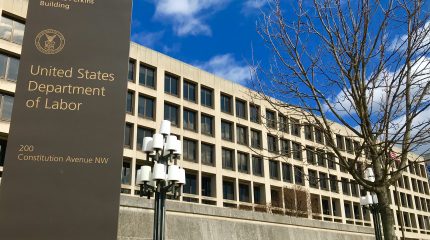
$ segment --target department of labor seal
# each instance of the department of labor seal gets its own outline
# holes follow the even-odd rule
[[[56,30],[51,29],[47,29],[42,31],[36,36],[35,40],[35,44],[38,50],[43,53],[45,54],[49,54],[50,55],[59,53],[64,47],[65,45],[65,39],[63,35],[63,34]]]

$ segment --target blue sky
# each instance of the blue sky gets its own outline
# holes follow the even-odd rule
[[[267,7],[266,0],[133,0],[132,40],[140,44],[190,64],[197,66],[224,78],[244,84],[250,77],[248,65],[252,59],[252,50],[257,55],[267,54],[262,40],[256,31],[256,21],[261,16],[261,11]]]
[[[261,17],[263,12],[270,10],[266,0],[133,0],[132,41],[140,44],[185,62],[206,70],[226,79],[246,85],[250,79],[250,66],[257,63],[267,70],[273,59],[273,52],[265,46],[263,40],[256,31],[257,23]],[[396,22],[392,22],[386,36],[393,41],[398,37],[402,38],[405,29],[397,27]],[[338,102],[345,103],[342,99],[342,89],[331,86],[326,86],[328,95]],[[293,10],[297,7],[297,1],[282,1],[284,16],[294,16]],[[426,121],[430,115],[430,108],[417,118],[417,122]],[[423,4],[423,13],[429,13],[430,3]],[[276,95],[279,99],[295,104],[294,98],[286,99],[281,96]],[[311,48],[319,43],[309,38],[313,43],[307,46]],[[383,93],[373,97],[375,99],[383,98]],[[376,14],[372,21],[380,20]],[[385,69],[390,72],[395,72],[397,69]],[[430,61],[430,57],[426,56],[425,61]],[[310,2],[304,1],[305,7]],[[325,82],[323,74],[320,79]],[[394,120],[401,122],[403,118]],[[426,26],[430,27],[430,20]],[[330,69],[330,60],[327,65]]]

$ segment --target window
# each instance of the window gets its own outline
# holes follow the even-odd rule
[[[141,118],[142,117],[150,119],[155,120],[155,113],[154,115],[155,109],[155,99],[150,97],[145,96],[140,94],[139,96],[138,105],[138,114]]]
[[[230,181],[225,181],[224,179],[223,184],[223,198],[229,200],[234,200],[234,183]]]
[[[239,201],[244,202],[248,202],[250,201],[249,194],[249,186],[246,184],[239,184]]]
[[[354,154],[358,156],[360,156],[362,151],[361,149],[361,145],[360,142],[356,141],[353,141],[354,149]]]
[[[268,151],[271,152],[277,152],[278,150],[277,138],[275,136],[271,135],[268,134],[267,137]]]
[[[270,160],[269,161],[269,168],[270,178],[273,179],[279,179],[279,163],[278,161]]]
[[[352,213],[351,204],[350,202],[346,202],[345,200],[344,205],[345,217],[348,218],[352,218]]]
[[[309,169],[308,171],[309,179],[309,183],[310,187],[314,188],[318,188],[318,180],[317,171]]]
[[[263,159],[261,157],[257,156],[252,156],[253,171],[253,175],[259,176],[263,176]]]
[[[222,166],[225,170],[226,169],[234,170],[234,151],[230,149],[224,148],[222,148]]]
[[[299,121],[300,120],[294,119],[289,120],[291,121],[291,134],[295,136],[300,137],[301,135],[300,133],[301,129]]]
[[[418,187],[417,183],[417,180],[412,178],[411,179],[412,187],[413,191],[417,192],[418,190],[417,185]]]
[[[325,167],[326,167],[326,162],[325,153],[322,149],[318,149],[316,153],[318,166]]]
[[[124,146],[128,148],[132,148],[133,147],[132,145],[133,137],[132,139],[133,133],[133,124],[127,123],[126,123],[125,127],[124,142]]]
[[[350,195],[350,190],[349,183],[348,179],[344,178],[341,178],[342,186],[342,191],[344,195]]]
[[[327,153],[326,157],[327,155],[327,159],[328,167],[330,169],[336,170],[336,166],[335,157],[333,153]]]
[[[295,183],[299,185],[304,185],[304,181],[303,176],[304,175],[303,168],[298,166],[294,166],[294,173],[295,179]]]
[[[323,133],[320,128],[315,127],[315,140],[317,143],[324,144],[324,137]]]
[[[20,61],[18,58],[13,57],[5,55],[1,53],[0,54],[0,79],[4,79],[12,81],[17,81],[18,72]]]
[[[259,131],[252,129],[251,132],[251,146],[254,148],[259,148],[259,150],[262,146],[261,145],[261,131]]]
[[[356,183],[353,181],[350,182],[351,192],[352,196],[354,196],[358,197],[359,193],[358,192],[358,187],[357,183]]]
[[[140,66],[139,73],[139,84],[145,86],[152,88],[155,88],[155,70],[152,68],[150,68],[141,64]]]
[[[196,162],[197,162],[197,141],[189,139],[185,139],[184,137],[182,144],[183,142],[183,159],[187,161]]]
[[[134,82],[135,72],[135,60],[130,59],[129,61],[128,70],[128,81]]]
[[[330,183],[330,190],[333,192],[338,192],[338,184],[337,177],[334,175],[329,175]]]
[[[282,139],[280,140],[281,144],[281,153],[283,156],[290,157],[290,150],[291,152],[290,145],[290,141],[285,139]]]
[[[345,144],[347,152],[352,154],[353,152],[354,154],[353,148],[353,144],[351,139],[345,138]]]
[[[407,194],[407,204],[409,208],[413,209],[413,207],[412,196],[409,194]]]
[[[11,120],[12,110],[14,99],[14,97],[12,96],[0,93],[0,120],[3,121],[9,121]]]
[[[215,156],[214,155],[214,145],[213,145],[202,143],[201,146],[201,158],[202,164],[209,165],[214,165],[215,162],[214,161]]]
[[[260,204],[262,203],[262,199],[261,188],[262,187],[254,185],[253,191],[254,193],[254,203],[256,204]]]
[[[142,146],[144,137],[153,137],[153,135],[155,131],[152,129],[146,128],[139,126],[137,128],[137,142],[136,144],[137,150],[142,150]]]
[[[314,165],[316,164],[315,157],[315,149],[311,147],[306,147],[306,152],[307,162],[308,164],[312,164]]]
[[[186,183],[183,187],[183,192],[187,194],[197,194],[197,176],[194,174],[186,173]]]
[[[320,185],[321,189],[326,190],[328,190],[328,178],[326,173],[324,173],[320,172],[319,175],[320,181]]]
[[[183,112],[183,128],[186,129],[194,131],[197,131],[197,113],[188,109],[184,109]]]
[[[5,157],[6,151],[7,141],[5,140],[0,139],[0,166],[4,166]]]
[[[236,99],[236,117],[242,118],[243,119],[247,119],[246,113],[247,111],[246,106],[246,102],[242,100]]]
[[[312,141],[313,141],[313,127],[311,125],[307,124],[305,126],[304,124],[304,129],[305,139]]]
[[[123,159],[121,175],[121,184],[128,185],[132,184],[131,183],[131,165],[129,161],[131,160],[127,159]]]
[[[222,112],[231,114],[232,112],[232,97],[224,94],[221,94],[221,110]]]
[[[211,197],[212,195],[212,178],[208,176],[202,176],[202,192],[202,196],[206,196]]]
[[[327,215],[331,215],[330,203],[329,199],[323,197],[321,200],[322,206],[323,214]]]
[[[293,179],[292,169],[292,165],[287,163],[282,163],[282,171],[283,181],[285,182],[289,182],[291,183]]]
[[[407,176],[403,176],[404,181],[404,185],[406,189],[410,190],[410,186],[409,179]]]
[[[361,208],[359,204],[355,203],[353,205],[354,215],[354,219],[359,220],[361,219],[361,213],[360,208]]]
[[[341,150],[345,150],[344,139],[341,135],[336,135],[337,147]]]
[[[413,162],[409,161],[408,168],[409,166],[409,171],[411,174],[415,174],[415,169],[413,165]]]
[[[276,189],[272,188],[271,189],[270,191],[271,195],[272,205],[273,207],[277,207],[282,208],[282,202],[280,198],[280,191]]]
[[[279,130],[282,132],[288,133],[289,132],[288,129],[289,131],[288,124],[288,120],[286,116],[279,114]]]
[[[248,154],[242,152],[238,152],[237,155],[238,171],[244,173],[249,173],[249,165]]]
[[[213,107],[213,90],[202,86],[201,89],[201,105],[208,107]]]
[[[256,123],[260,123],[260,107],[257,105],[250,105],[250,121]]]
[[[202,114],[201,115],[201,130],[202,134],[204,134],[208,135],[213,136],[213,131],[214,127],[213,122],[213,117],[208,115]]]
[[[347,171],[347,170],[344,163],[346,160],[346,158],[344,157],[341,159],[343,160],[342,162],[340,158],[339,161],[340,171],[346,173]],[[353,161],[352,158],[351,161]]]
[[[193,102],[197,102],[196,99],[196,88],[197,90],[196,84],[188,81],[184,81],[183,88],[183,95],[184,99]]]
[[[22,23],[12,19],[7,16],[1,16],[0,25],[0,38],[4,39],[8,41],[22,45],[25,27],[26,26]]]
[[[302,159],[302,151],[300,143],[294,142],[292,142],[292,147],[293,157],[296,161],[297,160],[301,161]]]
[[[179,127],[179,107],[171,104],[165,103],[164,106],[164,120],[169,120],[173,126],[175,126]]]
[[[276,113],[272,111],[268,110],[266,110],[266,121],[267,127],[274,129],[276,129]]]
[[[332,205],[333,215],[339,217],[341,217],[340,206],[340,200],[338,199],[332,198]]]
[[[175,76],[169,74],[165,74],[165,93],[167,93],[175,96],[179,96],[179,91],[178,93],[179,85],[179,78]]]
[[[321,214],[321,213],[320,196],[316,194],[311,194],[310,198],[311,204],[312,215],[313,214]]]
[[[239,125],[237,125],[236,129],[237,143],[243,145],[248,145],[248,133],[247,135],[248,130],[247,127]]]
[[[134,92],[130,91],[129,92],[128,90],[127,95],[126,112],[132,114],[133,114],[134,106]]]
[[[221,135],[223,140],[232,141],[233,141],[233,132],[232,123],[224,121],[222,121],[221,124]]]

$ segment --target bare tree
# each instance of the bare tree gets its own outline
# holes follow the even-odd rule
[[[258,26],[258,31],[275,57],[268,68],[254,64],[256,73],[254,89],[258,92],[258,97],[267,101],[280,112],[290,112],[323,132],[328,147],[339,159],[338,164],[347,170],[359,185],[368,191],[375,192],[379,200],[385,239],[395,239],[393,213],[389,206],[389,187],[397,181],[412,159],[410,152],[421,148],[430,142],[430,55],[430,23],[425,0],[328,0],[289,1],[269,0],[270,11],[263,14]],[[356,142],[354,159],[346,159],[339,146],[335,135],[339,133],[339,123],[345,127],[348,137]],[[375,182],[368,181],[363,175],[362,169],[372,167],[375,174]]]
[[[290,216],[299,217],[308,217],[311,199],[310,198],[310,193],[303,186],[295,185],[294,186],[290,188],[288,187],[284,187],[283,190],[285,206],[285,214]]]

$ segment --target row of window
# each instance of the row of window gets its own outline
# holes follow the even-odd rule
[[[256,204],[265,204],[264,184],[252,183],[245,181],[223,177],[222,185],[223,199],[228,200],[244,202],[252,203],[251,194],[251,187],[253,191],[253,202]],[[201,173],[200,177],[196,171],[186,170],[186,184],[184,187],[184,193],[190,195],[198,195],[200,190],[200,196],[216,198],[216,175],[208,173]],[[307,213],[307,205],[300,206],[299,201],[295,198],[299,198],[300,190],[295,190],[286,188],[282,189],[278,187],[271,186],[270,191],[272,207],[286,208],[286,213],[290,210],[299,210]],[[341,217],[341,210],[340,206],[341,200],[327,196],[321,196],[317,194],[310,194],[311,210],[312,214],[322,214],[325,216],[330,216]],[[344,214],[346,219],[350,219],[370,221],[370,216],[367,210],[361,208],[358,202],[345,201],[343,203]],[[411,195],[400,192],[401,206],[413,209],[415,204],[417,210],[430,211],[430,199],[420,198],[415,196],[415,203],[413,203]],[[131,185],[131,160],[125,159],[123,164],[122,177],[122,183]],[[416,228],[415,215],[404,212],[404,222],[406,227],[411,227]],[[427,229],[426,216],[418,215],[418,224],[421,229]],[[348,180],[342,179],[342,183],[343,193],[351,191],[344,189]],[[356,184],[351,184],[356,186],[350,190],[358,193],[358,188]],[[332,178],[320,175],[320,179],[332,180]],[[195,198],[184,197],[184,201],[192,200]],[[330,189],[337,189],[334,185],[330,183]],[[393,191],[396,203],[398,201],[396,196]],[[143,164],[138,164],[137,169]],[[308,174],[312,179],[312,173]],[[270,173],[274,176],[277,174]],[[398,213],[398,221],[400,221]],[[206,199],[205,202],[210,202]],[[238,188],[236,193],[236,186]]]
[[[183,148],[183,156],[184,160],[193,161],[197,161],[197,159],[200,159],[202,164],[211,165],[215,165],[215,147],[213,144],[201,142],[200,147],[200,158],[197,158],[197,141],[184,138],[182,142]],[[137,126],[137,149],[142,149],[143,137],[152,137],[156,130],[147,128],[141,126]],[[126,123],[125,128],[124,143],[125,147],[129,148],[133,148],[133,133],[134,125],[130,123]]]
[[[14,97],[10,95],[3,93],[0,92],[0,121],[9,121],[11,120],[12,110],[14,99]]]
[[[24,23],[13,18],[9,16],[3,15],[2,15],[0,19],[0,38],[14,43],[22,45],[25,27]]]
[[[235,97],[221,92],[220,99],[220,103],[221,111],[225,113],[232,114],[234,108],[236,117],[248,120],[248,115],[250,122],[261,123],[261,119],[260,106],[250,103],[248,108],[248,103],[244,100],[238,98],[232,99]],[[276,112],[270,110],[266,110],[266,119],[267,125],[271,128],[277,128],[278,122],[279,124],[279,130],[288,133],[290,132],[290,125],[291,127],[291,134],[300,137],[301,135],[301,127],[299,120],[293,119],[289,120],[286,116],[279,114],[279,123],[277,120]],[[156,86],[155,68],[149,67],[143,64],[140,64],[139,69],[139,84],[151,88],[155,88]],[[172,74],[166,73],[164,79],[164,91],[168,94],[179,97],[180,95],[180,77]],[[184,99],[191,102],[198,103],[198,84],[188,80],[184,80],[182,85],[183,89],[182,94]],[[202,85],[200,88],[200,104],[210,108],[214,108],[214,89]],[[136,74],[135,71],[135,61],[131,60],[129,63],[129,71],[128,80],[134,82]],[[315,137],[312,135],[311,139],[315,139],[315,141],[324,144],[324,137],[322,132],[315,129]],[[307,131],[311,131],[309,126],[304,129]],[[306,132],[305,136],[309,136],[310,132]]]
[[[311,194],[310,198],[312,214],[322,214],[328,216],[342,217],[341,210],[341,203],[340,199],[335,198],[331,198],[327,196],[321,196],[317,194]],[[370,216],[369,211],[363,210],[358,202],[345,201],[343,202],[343,206],[345,218],[350,219],[370,221]]]
[[[20,61],[16,58],[11,56],[0,53],[0,79],[3,79],[11,81],[15,81],[17,80],[19,65]]]
[[[254,176],[264,176],[264,165],[263,160],[260,156],[252,155],[250,159],[250,154],[224,147],[221,152],[222,164],[223,169],[238,171],[244,173],[251,174],[251,169]],[[215,145],[203,142],[200,143],[200,151],[198,150],[199,142],[196,140],[185,138],[183,140],[183,160],[198,163],[200,158],[202,164],[213,166],[215,165]],[[304,185],[304,176],[306,176],[302,167],[298,166],[294,166],[288,163],[283,163],[273,160],[269,160],[269,173],[271,179],[280,180],[282,171],[282,180],[285,182],[294,183],[298,185]],[[310,187],[335,192],[339,192],[338,183],[339,181],[335,175],[324,173],[326,172],[318,172],[312,169],[308,169],[308,174]],[[345,195],[360,196],[358,184],[345,178],[341,178],[342,192]],[[137,126],[137,148],[140,149],[144,137],[151,136],[154,134],[155,130],[147,128],[141,126]],[[130,148],[132,143],[133,124],[127,123],[125,131],[125,145]],[[418,185],[420,189],[428,189],[428,185],[421,181],[422,185]],[[200,157],[198,156],[197,152],[200,152]]]
[[[409,173],[425,178],[427,178],[426,171],[426,169],[424,165],[422,164],[416,163],[418,162],[413,162],[409,161],[408,164],[409,164],[408,167]]]
[[[430,220],[428,216],[418,215],[413,214],[415,213],[402,212],[402,214],[400,212],[396,211],[397,222],[397,226],[401,228],[401,215],[404,215],[403,216],[403,223],[406,228],[417,228],[419,227],[420,230],[430,230]],[[417,218],[418,220],[418,226],[417,224]],[[409,231],[408,229],[406,230]]]
[[[430,199],[423,198],[418,196],[413,196],[410,194],[404,193],[399,191],[397,195],[395,191],[392,192],[392,193],[394,197],[394,204],[399,205],[406,208],[415,209],[422,211],[430,212]]]
[[[398,180],[397,185],[398,187],[410,190],[412,185],[412,188],[414,192],[418,192],[424,194],[430,195],[429,192],[429,186],[427,181],[423,181],[413,178],[411,178],[411,182],[409,181],[409,177],[405,175],[404,175]]]

